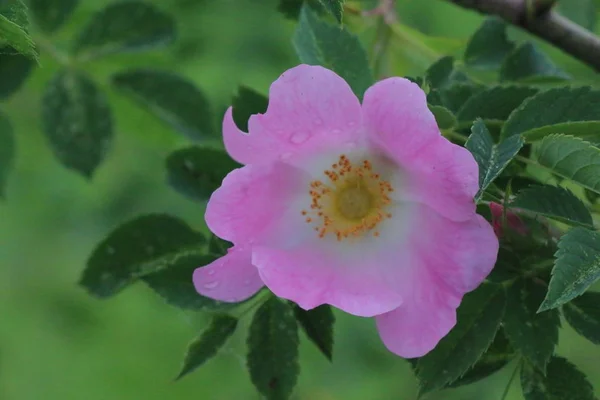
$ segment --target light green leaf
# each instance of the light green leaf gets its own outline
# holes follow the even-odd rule
[[[297,323],[291,306],[274,297],[270,297],[256,312],[250,326],[247,344],[249,350],[247,360],[247,364],[252,382],[263,396],[268,400],[284,400],[289,398],[296,383],[300,369],[298,361],[298,349],[299,343]]]
[[[4,47],[0,49],[0,100],[8,98],[18,90],[29,76],[35,64],[35,61],[28,57],[17,52],[12,47]]]
[[[546,297],[540,307],[539,312],[549,310],[565,304],[583,293],[595,282],[600,278],[600,233],[578,227],[571,230],[561,237],[558,243],[558,249],[550,283]]]
[[[4,114],[0,113],[0,199],[5,198],[5,189],[10,171],[13,167],[15,155],[15,141],[12,127],[9,121]]]
[[[206,138],[214,133],[213,118],[210,105],[202,92],[190,81],[185,78],[170,72],[150,69],[136,69],[118,73],[112,77],[112,84],[154,114],[167,124],[190,138],[197,140]]]
[[[500,174],[504,169],[517,154],[523,145],[522,139],[518,136],[512,137],[498,144],[494,144],[491,136],[485,124],[482,120],[476,120],[472,128],[472,133],[465,144],[465,146],[473,155],[479,166],[479,191],[475,197],[476,202],[480,199],[486,189]]]
[[[229,338],[235,331],[238,321],[236,318],[225,315],[213,317],[211,324],[201,335],[190,344],[187,350],[181,371],[176,379],[180,379],[193,371],[215,356],[220,348],[224,345]]]
[[[346,30],[337,26],[333,26],[319,19],[308,7],[304,6],[301,12],[299,24],[293,37],[294,46],[301,62],[314,65],[320,65],[334,71],[348,83],[356,95],[361,98],[366,90],[373,82],[372,76],[365,51],[357,37]]]
[[[165,46],[173,42],[176,35],[175,23],[173,19],[154,5],[141,1],[134,0],[114,3],[94,14],[75,40],[73,50],[75,54],[85,54],[84,58],[90,59],[113,53],[139,51]]]
[[[567,87],[547,90],[531,97],[512,113],[503,128],[501,137],[507,137],[515,135],[521,135],[528,136],[528,131],[539,129],[547,126],[572,122],[600,121],[600,91],[593,91],[589,87],[573,88]]]
[[[248,132],[248,121],[251,115],[258,114],[263,114],[266,112],[268,105],[268,100],[267,96],[263,95],[248,87],[240,86],[237,94],[233,99],[232,105],[233,109],[232,114],[237,127],[244,132]]]
[[[241,165],[231,159],[228,154],[221,150],[197,147],[190,147],[173,152],[168,158],[166,162],[169,184],[180,193],[193,200],[202,201],[206,201],[210,196],[221,184],[226,175],[234,169],[241,167]]]
[[[468,66],[484,69],[496,69],[500,67],[507,56],[514,48],[515,44],[509,40],[506,34],[506,23],[498,17],[488,17],[470,39],[464,55],[464,61]]]
[[[192,255],[202,254],[201,246],[206,242],[203,235],[193,230],[184,222],[177,218],[162,214],[149,214],[134,219],[120,226],[112,232],[95,248],[88,261],[80,282],[91,294],[101,298],[110,297],[143,276],[161,271]]]
[[[536,313],[539,306],[544,298],[546,290],[545,286],[531,280],[519,279],[509,287],[507,294],[507,304],[503,324],[505,333],[514,348],[518,351],[540,370],[544,371],[558,341],[558,332],[560,325],[560,317],[557,310],[552,310],[542,313]]]
[[[596,24],[598,11],[594,0],[558,0],[557,11],[571,20],[576,23],[593,32]]]
[[[330,12],[336,19],[341,25],[342,19],[344,9],[344,4],[345,0],[318,0],[322,3],[326,10]]]
[[[36,24],[43,31],[50,34],[58,30],[69,18],[79,3],[79,0],[29,0],[29,8],[32,14],[33,19]]]
[[[588,189],[600,193],[600,149],[578,138],[572,136],[562,135],[551,135],[545,137],[541,142],[535,155],[537,162],[563,178],[570,179]]]
[[[42,119],[44,131],[55,155],[64,166],[77,171],[90,180],[98,165],[103,161],[110,146],[113,136],[113,124],[111,111],[107,100],[104,95],[89,78],[77,72],[64,70],[58,73],[48,84],[45,90],[42,105]]]
[[[503,121],[507,119],[513,111],[522,104],[524,100],[536,94],[538,90],[534,88],[513,86],[498,86],[483,90],[469,98],[462,106],[457,114],[458,121],[467,121],[471,122],[478,118],[485,120],[498,120]]]
[[[457,125],[457,121],[455,117],[451,111],[442,106],[437,106],[429,105],[429,109],[435,117],[437,124],[440,130],[444,131],[453,129]]]
[[[554,356],[549,362],[545,376],[539,371],[532,366],[526,363],[523,366],[521,372],[521,385],[525,400],[596,400],[594,393],[594,389],[587,379],[585,375],[572,364],[564,358]]]
[[[329,305],[322,305],[307,311],[294,304],[294,313],[296,318],[304,330],[309,339],[315,344],[328,360],[332,361],[333,345],[334,341],[333,334],[333,329],[335,321],[335,317]]]
[[[226,303],[214,300],[203,296],[198,293],[195,288],[192,277],[194,272],[197,268],[205,266],[213,262],[217,257],[213,255],[196,254],[185,255],[184,253],[181,257],[174,257],[167,267],[157,272],[142,276],[141,279],[170,305],[186,310],[209,310],[211,311],[228,309],[236,305],[234,303]]]
[[[27,8],[21,0],[13,0],[0,3],[0,47],[12,47],[18,52],[32,59],[37,59],[37,53],[35,44],[28,32],[28,25]]]
[[[504,290],[500,285],[488,284],[483,284],[479,287],[465,296],[457,312],[457,323],[447,336],[440,341],[433,351],[419,359],[417,366],[417,376],[420,381],[420,393],[423,394],[443,387],[455,381],[463,375],[479,360],[481,355],[486,351],[494,339],[504,313],[505,303],[505,295]]]
[[[522,134],[523,138],[528,142],[533,142],[541,140],[545,137],[552,134],[560,134],[571,135],[586,140],[594,142],[600,142],[600,121],[581,121],[579,122],[568,122],[545,126],[529,130]]]
[[[555,65],[549,57],[542,52],[532,43],[528,42],[522,44],[508,55],[501,67],[500,72],[500,81],[511,81],[532,80],[552,78],[558,80],[563,80],[570,79],[570,76]]]
[[[576,225],[593,228],[593,222],[591,214],[583,202],[567,189],[559,187],[547,185],[541,185],[528,188],[520,191],[512,201],[510,206],[542,215],[570,225]]]
[[[566,320],[575,331],[595,344],[600,344],[600,293],[596,292],[587,292],[569,302],[562,307],[563,314]]]

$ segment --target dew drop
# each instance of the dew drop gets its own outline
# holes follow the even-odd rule
[[[250,279],[246,279],[244,282],[245,287],[246,286],[249,286],[251,282]]]
[[[314,120],[315,125],[322,125],[323,121],[319,118],[318,118]]]
[[[355,121],[351,121],[347,123],[348,127],[353,127],[357,124],[356,123]]]
[[[207,272],[207,274],[211,276],[215,274],[215,270],[213,269],[209,269]]]
[[[292,134],[290,138],[290,141],[295,144],[300,144],[306,141],[309,137],[309,136],[307,133],[303,132],[297,132],[293,134]]]
[[[352,142],[347,142],[346,145],[348,148],[355,148],[357,146],[356,142],[354,142],[350,141]]]
[[[219,285],[219,281],[214,281],[212,282],[208,282],[203,285],[205,289],[214,289]]]
[[[281,160],[289,160],[291,158],[292,154],[293,153],[287,152],[280,155],[280,157]]]

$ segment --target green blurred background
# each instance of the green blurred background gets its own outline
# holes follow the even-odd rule
[[[116,93],[108,85],[109,74],[125,67],[151,65],[172,70],[191,78],[209,97],[217,115],[216,126],[240,82],[265,92],[272,81],[286,69],[297,63],[290,40],[295,24],[276,11],[277,0],[156,0],[152,1],[176,17],[180,33],[178,42],[169,49],[150,53],[112,56],[88,65],[87,70],[109,95],[116,118],[116,139],[109,155],[90,183],[59,165],[54,159],[40,130],[40,99],[46,83],[59,66],[52,58],[42,53],[41,65],[18,93],[1,106],[14,124],[18,144],[17,164],[9,179],[7,201],[0,204],[0,400],[50,400],[259,399],[245,369],[245,326],[241,327],[225,349],[206,366],[177,383],[173,382],[188,342],[202,330],[207,317],[169,307],[142,285],[135,286],[104,302],[88,296],[76,283],[92,248],[111,230],[129,218],[148,212],[165,212],[182,217],[193,226],[203,230],[203,206],[184,199],[165,184],[164,158],[173,150],[186,145],[186,140],[156,119]],[[322,400],[387,399],[415,399],[417,385],[407,362],[384,350],[372,321],[338,313],[333,364],[328,362],[306,339],[301,344],[301,376],[293,399]],[[481,21],[481,17],[439,0],[398,0],[400,21],[425,33],[454,39],[440,44],[436,40],[414,46],[408,38],[393,38],[392,69],[387,72],[402,75],[421,75],[426,67],[453,45],[463,46]],[[561,333],[559,351],[586,372],[600,394],[600,351],[565,327]],[[491,378],[461,389],[432,394],[427,399],[499,399],[514,364]],[[93,12],[109,3],[105,0],[84,0],[65,28],[53,40],[57,47],[65,47]],[[589,69],[550,48],[553,58],[580,81],[593,83],[596,78]],[[371,45],[374,27],[349,21],[351,29],[357,28],[367,47]],[[518,382],[510,391],[509,400],[521,399]],[[213,144],[220,145],[217,127]],[[522,34],[512,31],[511,36],[523,38]]]

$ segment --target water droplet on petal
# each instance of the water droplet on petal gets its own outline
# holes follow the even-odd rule
[[[316,124],[314,125],[322,125],[323,121],[319,118],[315,119],[314,123]]]
[[[353,127],[357,124],[356,123],[355,121],[351,121],[347,123],[348,127]]]
[[[251,282],[250,279],[246,279],[244,282],[245,287],[246,286],[250,285]]]
[[[341,132],[341,130],[339,129],[333,129],[332,132],[334,134],[340,134]]]
[[[285,135],[285,131],[281,129],[277,129],[279,130],[276,130],[276,135],[280,136],[284,136]]]
[[[346,145],[349,148],[355,148],[357,146],[356,142],[347,142]]]
[[[215,274],[215,270],[213,269],[208,269],[207,272],[207,274],[212,276],[213,275]]]
[[[208,282],[203,285],[205,289],[214,289],[219,285],[219,281],[214,281],[212,282]]]
[[[306,141],[309,137],[309,136],[307,133],[303,132],[297,132],[293,134],[292,134],[290,138],[290,141],[295,144],[300,144]]]
[[[293,153],[287,152],[282,154],[281,153],[280,159],[283,160],[287,160],[291,158],[292,154]]]

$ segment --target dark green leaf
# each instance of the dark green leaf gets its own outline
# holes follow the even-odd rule
[[[301,12],[299,24],[293,38],[294,46],[301,62],[314,65],[320,65],[334,71],[348,83],[356,95],[361,98],[365,91],[373,82],[372,76],[365,51],[357,37],[346,30],[320,20],[306,5]]]
[[[558,243],[558,249],[550,283],[546,297],[540,308],[540,312],[558,307],[570,301],[583,293],[596,281],[600,278],[600,233],[577,227],[563,235]]]
[[[465,144],[465,146],[473,155],[479,166],[479,183],[480,189],[474,200],[478,201],[487,187],[499,176],[502,171],[518,153],[523,145],[522,139],[518,136],[512,137],[498,144],[494,144],[491,136],[485,124],[482,120],[476,120],[472,128],[472,133]]]
[[[521,370],[521,384],[525,400],[596,400],[594,393],[594,389],[587,379],[585,375],[566,359],[559,357],[552,357],[547,367],[547,372],[545,376],[532,366],[526,363]]]
[[[541,140],[545,137],[554,134],[561,134],[570,135],[596,143],[600,142],[600,121],[582,121],[578,122],[568,122],[545,126],[529,130],[522,134],[523,138],[528,142],[533,142]]]
[[[239,129],[245,132],[248,132],[248,121],[251,115],[258,114],[262,114],[266,112],[268,105],[268,98],[265,96],[250,88],[243,86],[239,86],[237,95],[233,99],[232,105],[233,107],[233,119]]]
[[[558,12],[578,24],[593,32],[596,24],[598,11],[594,0],[559,0],[557,7]]]
[[[581,335],[595,344],[600,344],[600,293],[594,292],[587,292],[569,302],[562,307],[563,314],[568,323]]]
[[[308,5],[310,8],[316,12],[321,13],[325,12],[322,0],[279,0],[278,11],[282,13],[286,18],[296,20],[299,18],[302,8],[304,4]]]
[[[261,394],[268,400],[283,400],[288,399],[296,383],[300,368],[298,361],[298,350],[299,342],[297,324],[291,306],[271,296],[257,311],[254,316],[249,330],[248,343],[249,352],[247,362],[251,380]]]
[[[336,19],[340,24],[342,23],[343,9],[345,0],[320,0],[320,1],[328,12],[330,12]]]
[[[44,94],[42,106],[42,119],[44,131],[55,155],[65,167],[76,170],[89,179],[99,165],[104,159],[113,138],[113,127],[111,111],[107,99],[91,80],[82,74],[71,71],[61,71],[49,82]]]
[[[503,137],[524,134],[526,137],[529,131],[548,126],[570,122],[600,121],[600,91],[592,91],[588,86],[579,88],[563,88],[551,89],[537,94],[527,100],[517,109],[511,115],[504,126],[502,132]],[[555,134],[564,132],[551,132]]]
[[[425,75],[425,79],[431,88],[438,89],[444,88],[450,86],[454,83],[459,82],[465,82],[469,80],[464,73],[455,69],[454,66],[454,58],[450,56],[442,58],[429,67]]]
[[[13,167],[15,155],[15,141],[12,127],[8,119],[4,115],[0,113],[0,198],[5,198],[5,189],[10,171]]]
[[[112,82],[115,86],[140,104],[144,106],[167,124],[192,139],[203,139],[213,134],[214,129],[210,105],[202,92],[190,81],[185,78],[169,72],[149,69],[136,69],[118,73],[112,77]]]
[[[427,99],[432,105],[443,106],[455,114],[461,109],[468,100],[477,94],[482,90],[482,86],[477,85],[470,83],[458,82],[446,87],[438,89],[434,89],[428,94]]]
[[[93,15],[74,42],[74,53],[79,54],[85,53],[87,58],[93,58],[108,54],[121,52],[146,50],[167,45],[174,41],[176,34],[175,23],[171,17],[152,4],[134,0],[113,3]]]
[[[224,151],[210,148],[193,147],[189,147],[184,149],[173,152],[168,158],[166,162],[169,183],[177,191],[193,200],[206,201],[210,196],[221,184],[226,175],[233,170],[242,166],[230,158]]]
[[[52,33],[59,29],[68,19],[79,3],[79,0],[29,0],[29,7],[34,21],[45,33]]]
[[[471,122],[478,118],[486,120],[499,120],[503,121],[507,119],[513,110],[520,106],[525,99],[537,93],[537,89],[526,87],[509,86],[507,87],[499,86],[484,90],[470,97],[462,106],[458,112],[457,117],[458,121],[467,121]]]
[[[195,254],[191,254],[175,258],[173,262],[169,263],[169,267],[158,272],[143,276],[141,279],[158,294],[169,304],[182,309],[199,310],[220,310],[232,307],[235,303],[224,303],[202,296],[196,290],[192,278],[194,271],[198,268],[209,264],[217,258],[213,255]]]
[[[479,381],[488,377],[502,368],[515,358],[516,354],[506,337],[502,329],[497,331],[495,339],[487,350],[471,368],[462,376],[448,386],[453,388],[473,383]]]
[[[182,368],[176,379],[180,379],[193,371],[210,359],[216,355],[218,351],[235,331],[238,321],[236,318],[229,316],[214,316],[211,324],[201,335],[189,345]]]
[[[551,61],[549,57],[542,52],[532,43],[526,42],[509,54],[502,65],[500,72],[500,81],[515,81],[529,79],[551,78],[563,80],[572,78],[559,68]]]
[[[507,38],[506,31],[506,23],[498,17],[488,17],[471,38],[467,46],[464,56],[465,63],[470,66],[483,69],[496,69],[500,67],[507,56],[515,47],[514,43]]]
[[[511,203],[511,207],[517,208],[536,213],[559,221],[567,224],[576,225],[593,228],[593,222],[591,214],[583,202],[570,191],[561,187],[546,185],[540,185],[520,191]]]
[[[570,179],[588,189],[600,193],[600,149],[578,138],[572,136],[560,135],[551,135],[545,137],[538,148],[536,154],[537,162],[551,170],[560,177]]]
[[[162,214],[151,214],[136,218],[122,225],[108,235],[94,250],[88,261],[80,282],[91,294],[101,298],[110,297],[143,276],[161,271],[194,254],[202,254],[201,247],[205,242],[203,235],[193,230],[180,219]]]
[[[0,99],[4,99],[15,93],[21,86],[29,76],[32,69],[35,64],[35,61],[28,57],[18,53],[12,48],[8,47],[0,48]]]
[[[333,334],[333,328],[335,321],[334,315],[329,305],[323,305],[307,311],[295,305],[294,312],[296,318],[309,338],[331,362],[332,358],[333,346],[334,341]]]
[[[220,238],[213,234],[210,235],[209,242],[209,247],[208,249],[210,254],[217,257],[220,257],[226,254],[228,249],[233,246],[231,243]]]
[[[435,118],[438,125],[439,129],[443,131],[445,130],[449,130],[453,129],[456,125],[457,121],[454,115],[449,110],[442,106],[434,106],[430,105],[429,108]]]
[[[467,294],[464,298],[457,312],[457,323],[450,333],[439,342],[435,349],[420,359],[417,365],[417,376],[420,381],[420,394],[442,388],[455,381],[464,374],[477,362],[493,341],[503,316],[505,305],[505,294],[503,289],[500,285],[484,284],[474,291]]]
[[[28,25],[27,8],[21,0],[13,0],[0,3],[0,47],[8,46],[15,49],[16,51],[33,59],[37,59],[37,53],[34,42],[28,33]]]
[[[504,330],[513,347],[518,351],[540,370],[544,371],[558,341],[558,332],[560,325],[560,317],[557,309],[538,314],[537,310],[544,298],[546,290],[544,285],[531,280],[519,279],[509,287],[507,294],[507,305],[504,320]]]

